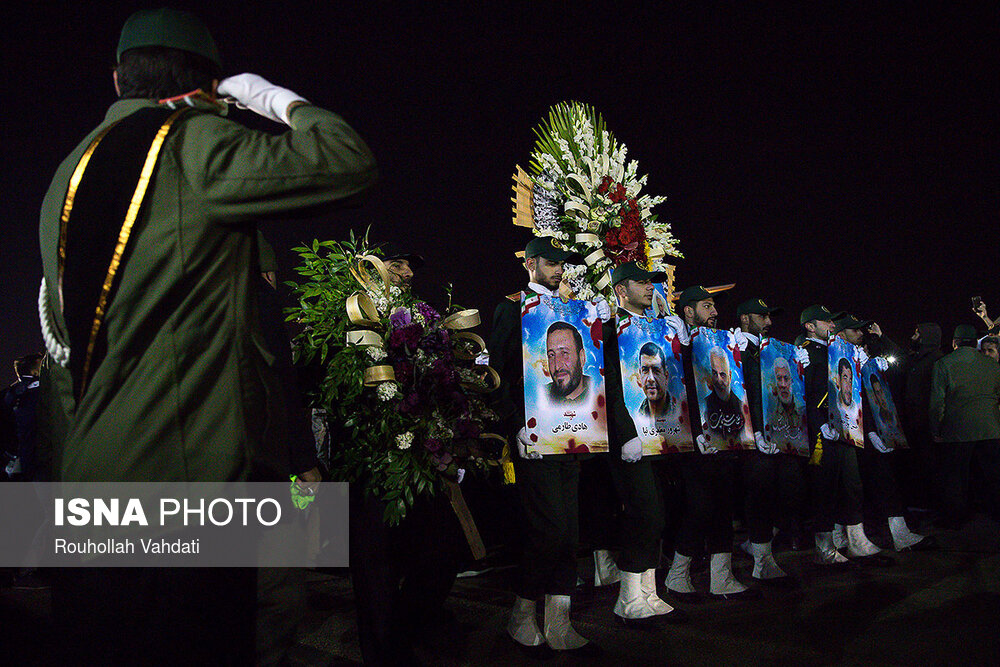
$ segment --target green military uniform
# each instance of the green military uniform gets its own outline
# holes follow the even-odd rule
[[[119,270],[117,291],[102,323],[109,344],[105,358],[91,373],[85,394],[77,401],[68,370],[52,368],[52,390],[58,400],[49,406],[60,479],[84,481],[222,481],[246,479],[259,461],[270,457],[262,450],[266,397],[277,381],[259,326],[251,273],[257,271],[255,222],[328,203],[360,192],[373,183],[377,174],[373,156],[361,138],[336,114],[305,104],[291,110],[291,131],[275,136],[249,130],[232,121],[210,113],[189,112],[179,119],[164,142],[143,206],[129,240],[130,260]],[[92,139],[110,124],[156,103],[148,100],[124,99],[112,105],[105,119],[60,165],[43,202],[40,224],[41,254],[53,319],[62,340],[68,340],[60,303],[57,257],[60,240],[60,221],[69,179]],[[72,215],[68,225],[70,236],[74,231]]]
[[[946,519],[953,525],[959,524],[967,513],[969,480],[972,459],[977,458],[987,490],[987,508],[995,518],[1000,517],[1000,366],[971,346],[963,346],[958,348],[935,363],[930,398],[930,425],[935,439],[941,442],[941,456],[945,471],[944,500]],[[956,331],[957,338],[964,332]]]

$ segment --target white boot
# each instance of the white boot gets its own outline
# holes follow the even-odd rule
[[[832,534],[832,542],[835,549],[844,549],[848,547],[848,540],[845,528],[845,526],[841,524],[835,524]]]
[[[787,574],[779,567],[774,559],[770,542],[766,543],[749,543],[751,554],[754,559],[754,568],[752,574],[752,578],[764,580],[787,577]]]
[[[675,592],[683,594],[690,594],[696,592],[691,581],[690,574],[690,566],[692,558],[680,554],[675,552],[671,567],[667,575],[665,582],[668,589]]]
[[[738,581],[732,573],[731,564],[732,553],[711,553],[710,566],[710,592],[714,595],[736,595],[748,591],[747,587]]]
[[[888,517],[888,522],[893,542],[894,547],[897,551],[901,551],[913,546],[921,542],[925,539],[925,537],[911,532],[908,527],[903,516]]]
[[[658,597],[656,590],[655,573],[655,568],[651,568],[642,573],[640,583],[642,592],[650,608],[657,614],[667,614],[675,610],[674,608]]]
[[[594,586],[598,587],[610,585],[621,581],[621,573],[616,564],[609,550],[596,550],[593,552],[594,562]]]
[[[863,524],[846,525],[848,548],[848,554],[853,557],[866,557],[876,555],[881,551],[877,546],[870,542],[864,532]]]
[[[545,639],[539,629],[535,618],[536,608],[536,601],[517,597],[512,608],[507,630],[513,640],[525,646],[536,646],[544,643]]]
[[[833,537],[831,532],[822,532],[820,533],[815,533],[814,540],[815,538],[816,553],[814,560],[817,564],[828,565],[848,563],[848,559],[841,554],[837,550],[834,545]]]
[[[619,595],[613,611],[616,615],[625,619],[634,620],[649,618],[655,616],[657,612],[649,605],[642,589],[642,578],[644,574],[622,571]]]
[[[557,650],[570,650],[580,648],[588,644],[588,640],[577,633],[570,623],[569,616],[571,600],[568,595],[546,595],[544,611],[544,636],[550,647]]]

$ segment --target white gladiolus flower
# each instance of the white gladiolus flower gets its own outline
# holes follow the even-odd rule
[[[369,357],[374,361],[379,361],[386,358],[387,354],[383,348],[375,346],[369,346],[366,351]]]

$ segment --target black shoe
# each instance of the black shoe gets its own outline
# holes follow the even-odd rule
[[[895,559],[883,553],[877,553],[870,556],[852,558],[850,561],[864,566],[883,567],[889,567],[895,565],[896,563]]]
[[[581,647],[573,649],[566,649],[560,650],[552,649],[554,653],[565,654],[572,657],[593,658],[603,657],[605,651],[598,645],[591,641],[588,641],[588,643]]]
[[[669,612],[655,617],[659,622],[669,624],[680,624],[689,622],[691,617],[683,610],[679,608],[674,608]]]
[[[613,614],[619,623],[625,627],[635,629],[652,629],[656,624],[660,616],[653,616],[633,619],[620,616],[617,614]]]
[[[679,592],[668,588],[667,591],[669,596],[675,600],[683,603],[692,604],[701,604],[704,600],[703,596],[697,592]]]
[[[728,593],[718,594],[710,593],[711,598],[718,600],[759,600],[762,596],[760,590],[755,588],[747,588],[746,590],[735,593]]]
[[[934,536],[925,536],[924,538],[915,544],[899,550],[900,551],[912,551],[916,552],[921,551],[930,551],[939,549],[939,544]]]
[[[798,582],[790,576],[786,576],[782,577],[765,579],[754,577],[750,577],[756,582],[762,585],[774,588],[789,589],[798,588]]]
[[[527,658],[535,660],[546,660],[555,657],[556,651],[550,647],[547,643],[543,643],[532,646],[525,645],[515,640],[505,631],[504,636],[517,647],[520,652]]]

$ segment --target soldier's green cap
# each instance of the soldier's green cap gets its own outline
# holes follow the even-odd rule
[[[738,305],[736,312],[737,317],[744,314],[757,314],[761,315],[770,314],[775,314],[783,311],[781,307],[770,307],[761,299],[750,299]]]
[[[167,8],[150,10],[141,10],[134,13],[127,19],[122,29],[117,49],[117,62],[121,62],[122,54],[131,49],[143,47],[167,47],[182,50],[202,56],[221,68],[221,60],[216,44],[207,27],[198,17],[189,12]]]
[[[585,262],[581,254],[570,251],[562,246],[560,242],[548,236],[532,238],[527,244],[525,248],[525,258],[542,257],[551,261],[563,262],[573,264],[581,264]]]
[[[682,310],[686,306],[710,298],[715,298],[715,295],[702,286],[692,286],[683,290],[680,294],[677,301],[677,306],[678,310]]]
[[[956,326],[953,337],[954,340],[972,341],[977,339],[978,337],[975,327],[971,325],[964,324]]]
[[[847,315],[843,310],[836,313],[831,313],[825,306],[816,304],[808,307],[801,312],[800,319],[800,325],[815,320],[834,320],[842,318]]]
[[[843,317],[835,318],[834,321],[835,328],[833,333],[839,333],[847,329],[865,329],[874,322],[870,320],[861,320],[853,315],[845,314]]]
[[[425,259],[422,255],[415,253],[406,251],[396,247],[387,243],[380,246],[385,254],[384,261],[399,260],[406,260],[412,270],[419,269],[425,265]]]
[[[660,283],[665,281],[667,277],[666,273],[662,271],[651,272],[644,269],[638,261],[630,261],[622,264],[615,268],[612,274],[611,281],[613,286],[625,280],[648,281]]]

